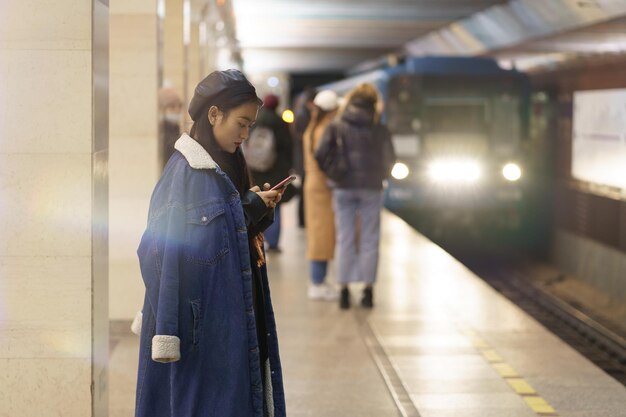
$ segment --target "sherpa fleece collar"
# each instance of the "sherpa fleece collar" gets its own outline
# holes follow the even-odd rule
[[[208,152],[195,140],[185,133],[183,133],[181,137],[175,142],[175,149],[182,153],[192,168],[197,169],[216,169],[217,165]]]

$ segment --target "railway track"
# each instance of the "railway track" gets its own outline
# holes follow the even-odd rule
[[[470,262],[465,262],[467,266],[494,288],[513,302],[567,343],[626,387],[626,337],[611,330],[581,310],[550,294],[535,284],[525,274],[524,269],[510,264],[506,266],[482,265],[474,265]]]

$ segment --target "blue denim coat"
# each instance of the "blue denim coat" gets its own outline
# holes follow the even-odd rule
[[[275,323],[265,266],[262,271],[269,358],[268,382],[264,393],[260,366],[253,303],[249,247],[245,218],[239,194],[230,180],[200,144],[184,134],[176,143],[176,149],[152,195],[147,227],[138,249],[141,271],[146,289],[143,311],[135,417],[263,417],[263,397],[269,400],[270,416],[285,417],[284,394]]]

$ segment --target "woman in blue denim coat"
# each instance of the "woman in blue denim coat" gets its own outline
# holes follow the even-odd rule
[[[169,161],[152,195],[147,227],[138,249],[141,271],[146,289],[143,311],[135,417],[282,417],[286,415],[275,321],[271,302],[261,233],[273,220],[273,208],[280,199],[281,192],[252,187],[240,146],[247,137],[261,103],[254,88],[238,70],[213,72],[197,86],[188,111],[194,121],[190,136],[184,134],[175,144],[176,151]]]

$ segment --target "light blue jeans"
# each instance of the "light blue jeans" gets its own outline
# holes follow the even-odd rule
[[[340,284],[346,284],[352,282],[363,282],[367,284],[372,284],[376,281],[379,253],[380,231],[380,218],[383,200],[383,190],[361,189],[333,189],[333,205],[335,214],[336,236],[336,260],[338,273],[337,280]],[[358,218],[360,226],[358,245],[356,239],[356,224]]]

